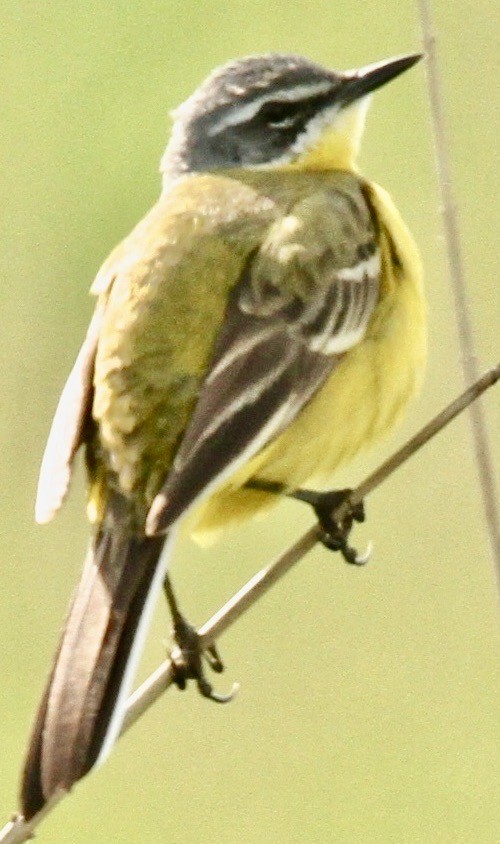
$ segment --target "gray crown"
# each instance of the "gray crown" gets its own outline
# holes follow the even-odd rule
[[[273,53],[265,55],[244,57],[215,70],[173,114],[175,121],[171,138],[162,162],[162,170],[169,179],[187,172],[243,166],[263,165],[277,160],[284,156],[315,114],[332,105],[342,76],[300,56]]]

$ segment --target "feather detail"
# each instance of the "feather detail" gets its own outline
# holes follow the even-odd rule
[[[87,421],[90,417],[93,394],[93,387],[92,383],[97,345],[103,315],[102,308],[98,306],[95,311],[80,351],[62,392],[53,420],[42,461],[38,485],[35,509],[35,519],[40,524],[49,522],[63,504],[69,489],[74,458],[82,442]]]
[[[344,354],[362,340],[378,299],[381,263],[377,232],[369,207],[357,182],[349,188],[320,192],[296,204],[290,212],[271,225],[260,249],[250,255],[238,284],[230,294],[224,322],[200,394],[165,484],[154,500],[146,522],[146,533],[151,536],[165,531],[202,496],[204,497],[279,435],[291,423],[335,369]],[[347,229],[355,235],[346,244],[338,232]]]
[[[60,791],[67,791],[99,761],[109,752],[122,724],[126,703],[154,600],[163,582],[167,563],[166,556],[161,555],[165,537],[153,539],[130,535],[116,523],[111,529],[102,527],[90,544],[81,580],[70,608],[52,670],[35,722],[24,768],[21,797],[22,810],[26,820],[36,814],[53,795]]]

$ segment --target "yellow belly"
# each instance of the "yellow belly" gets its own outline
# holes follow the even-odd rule
[[[388,195],[381,188],[373,187],[372,199],[381,221],[383,262],[381,296],[363,341],[347,352],[328,380],[287,429],[199,505],[188,518],[188,530],[196,540],[204,544],[213,540],[230,522],[238,522],[271,507],[276,501],[276,496],[242,488],[251,477],[279,482],[291,489],[310,484],[321,486],[331,481],[336,469],[394,426],[419,386],[424,366],[426,346],[425,311],[420,260],[412,239]],[[394,247],[403,264],[396,269],[394,263]],[[390,232],[391,244],[383,231]]]

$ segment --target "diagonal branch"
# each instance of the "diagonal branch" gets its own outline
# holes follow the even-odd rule
[[[429,0],[418,0],[423,41],[427,59],[427,75],[432,124],[434,137],[436,165],[442,204],[443,223],[446,239],[450,279],[454,300],[464,384],[472,384],[479,376],[479,367],[475,348],[460,237],[457,210],[452,182],[448,135],[446,124],[441,78],[437,57],[436,38],[431,15]],[[497,596],[500,600],[500,511],[493,467],[492,451],[487,429],[484,410],[480,401],[470,406],[470,415],[474,451],[477,465],[486,524],[490,542],[493,566],[497,589]]]
[[[500,380],[500,363],[487,372],[445,408],[361,483],[335,511],[334,517],[341,521],[348,511],[383,482],[399,467],[481,395],[486,390]],[[202,647],[206,647],[211,644],[299,561],[319,541],[320,535],[318,527],[314,526],[305,533],[277,559],[257,573],[254,577],[199,629]],[[127,731],[173,682],[172,660],[166,659],[129,699],[122,734]],[[49,802],[29,823],[25,823],[22,816],[14,817],[0,832],[0,844],[21,844],[31,838],[34,830],[64,796],[63,792]]]

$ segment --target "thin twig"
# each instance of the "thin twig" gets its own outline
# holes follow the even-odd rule
[[[318,527],[314,526],[305,533],[277,559],[259,572],[198,630],[203,648],[213,644],[218,637],[313,548],[320,538]],[[487,372],[437,415],[374,472],[366,478],[334,512],[334,518],[342,520],[348,510],[376,488],[423,446],[484,392],[500,380],[500,363]],[[129,699],[121,735],[127,731],[173,682],[173,668],[171,660],[167,658],[136,691]],[[8,823],[0,833],[0,844],[21,844],[29,839],[40,822],[65,795],[61,793],[27,824],[20,816]]]
[[[443,221],[446,239],[448,262],[456,316],[463,374],[465,385],[471,384],[478,378],[479,368],[475,348],[458,223],[458,217],[452,181],[449,151],[450,146],[446,124],[442,82],[438,64],[435,31],[432,20],[429,0],[418,0],[423,41],[427,59],[426,64],[438,179],[441,196]],[[482,403],[478,402],[470,406],[471,427],[486,522],[491,550],[494,573],[496,580],[498,598],[500,599],[500,509],[494,474],[492,452]]]

